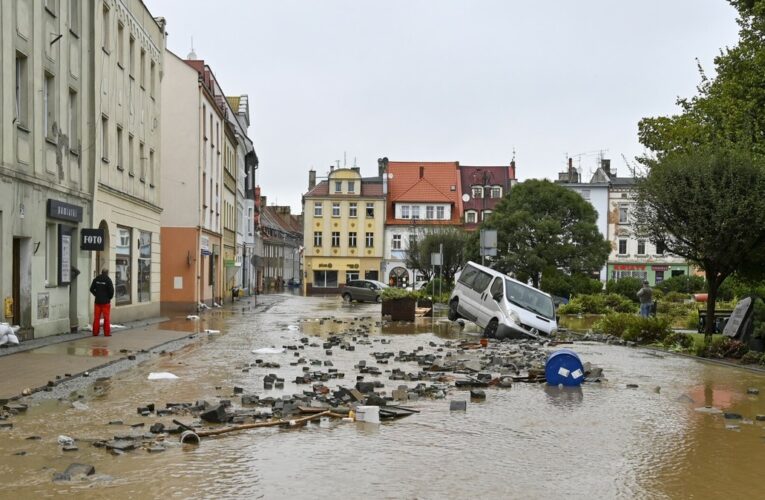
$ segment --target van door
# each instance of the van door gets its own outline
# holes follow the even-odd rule
[[[479,327],[484,328],[488,321],[487,312],[485,311],[484,300],[485,296],[489,294],[489,287],[493,277],[492,275],[479,269],[473,281],[473,285],[468,293],[471,301],[471,308],[476,318],[473,320]]]
[[[499,295],[503,295],[504,289],[504,279],[499,277],[495,277],[490,286],[480,297],[481,301],[480,314],[482,322],[486,325],[493,318],[497,318],[502,323],[503,316],[501,312],[499,304],[494,297]]]

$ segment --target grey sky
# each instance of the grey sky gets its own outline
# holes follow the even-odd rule
[[[193,35],[196,54],[210,64],[227,94],[250,94],[251,132],[260,161],[259,183],[270,201],[299,208],[311,166],[321,175],[346,152],[350,167],[355,156],[364,175],[376,175],[376,158],[386,156],[392,160],[453,161],[469,165],[507,164],[515,147],[519,179],[553,177],[565,166],[565,156],[604,149],[620,173],[628,173],[621,155],[631,159],[643,151],[637,140],[637,122],[641,117],[675,112],[675,97],[692,95],[699,80],[695,58],[711,73],[713,58],[721,48],[738,40],[734,9],[724,0],[562,0],[534,1],[500,0],[255,0],[145,0],[153,15],[167,18],[168,48],[185,58]],[[595,165],[594,154],[580,157],[585,174]]]

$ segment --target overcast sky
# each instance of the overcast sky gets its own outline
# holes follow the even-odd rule
[[[313,167],[321,177],[336,160],[357,161],[364,175],[376,175],[376,158],[387,156],[392,161],[457,161],[466,165],[507,165],[515,152],[518,178],[554,178],[565,167],[566,155],[574,156],[586,175],[594,168],[598,150],[603,150],[621,175],[628,173],[622,155],[630,160],[644,151],[637,140],[637,123],[641,117],[673,113],[677,96],[692,96],[699,81],[695,58],[712,74],[712,60],[722,47],[736,44],[735,10],[724,0],[558,0],[536,1],[504,0],[217,0],[144,0],[153,15],[167,18],[168,48],[186,58],[193,35],[195,52],[211,66],[227,95],[249,94],[251,106],[251,134],[260,162],[257,180],[270,203],[289,204],[300,212],[300,197],[307,187],[308,170]]]

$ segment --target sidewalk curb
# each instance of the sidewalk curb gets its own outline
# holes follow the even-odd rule
[[[710,364],[713,364],[730,368],[736,368],[741,369],[755,373],[761,374],[765,373],[765,368],[751,365],[743,365],[720,359],[705,358],[689,354],[668,351],[656,348],[642,346],[644,349],[659,353],[672,355]]]

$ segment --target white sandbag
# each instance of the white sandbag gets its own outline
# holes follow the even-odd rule
[[[151,372],[148,377],[148,380],[153,380],[174,379],[178,379],[179,377],[171,373],[167,372]]]

